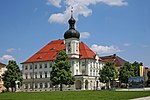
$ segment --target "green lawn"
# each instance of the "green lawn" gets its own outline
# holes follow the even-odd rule
[[[123,91],[62,91],[64,92],[57,91],[53,91],[51,92],[30,92],[14,93],[1,93],[0,96],[0,100],[125,100],[133,98],[148,96],[150,96],[150,91],[143,91],[139,92],[127,91],[121,92]]]

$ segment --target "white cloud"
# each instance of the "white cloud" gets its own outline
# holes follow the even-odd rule
[[[66,23],[70,16],[71,5],[74,9],[73,9],[74,11],[74,16],[76,20],[78,20],[78,16],[81,15],[85,17],[86,17],[92,14],[92,10],[88,8],[89,5],[93,5],[98,3],[102,3],[106,4],[110,6],[123,6],[128,5],[127,1],[126,3],[125,0],[63,0],[65,1],[57,0],[48,0],[47,4],[48,2],[48,4],[52,4],[57,7],[61,7],[61,2],[65,2],[64,3],[66,6],[66,10],[61,13],[57,13],[53,14],[50,16],[48,21],[51,23],[59,23],[63,24]]]
[[[10,49],[5,50],[10,53],[16,51],[16,49],[12,48],[8,48]]]
[[[56,7],[61,7],[60,3],[61,5],[61,0],[48,0],[47,3],[49,6],[51,4],[55,6]]]
[[[104,46],[93,44],[91,47],[91,49],[95,52],[99,54],[105,54],[114,53],[121,52],[121,51],[118,47],[114,46]]]
[[[127,1],[126,3],[125,0],[97,0],[108,5],[113,6],[124,6],[128,5]]]
[[[15,58],[13,56],[9,55],[2,55],[4,56],[0,57],[0,61],[4,61],[15,60]]]
[[[89,37],[90,35],[90,33],[86,32],[81,32],[80,34],[82,39],[83,37],[84,39]]]
[[[9,53],[19,52],[21,49],[21,48],[16,49],[14,48],[10,48],[5,51]]]
[[[132,44],[126,43],[122,45],[126,46],[130,46]]]

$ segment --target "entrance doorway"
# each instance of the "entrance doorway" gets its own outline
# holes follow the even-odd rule
[[[76,90],[80,90],[81,88],[81,81],[79,80],[77,80],[75,84]]]

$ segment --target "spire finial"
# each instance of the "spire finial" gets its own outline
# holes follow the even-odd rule
[[[70,26],[70,29],[74,29],[75,19],[73,17],[73,7],[71,5],[71,17],[68,22],[69,22]]]
[[[71,6],[71,17],[73,17],[73,6]]]

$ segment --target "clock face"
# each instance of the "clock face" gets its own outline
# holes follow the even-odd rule
[[[71,53],[71,43],[69,41],[68,46],[68,53]]]

